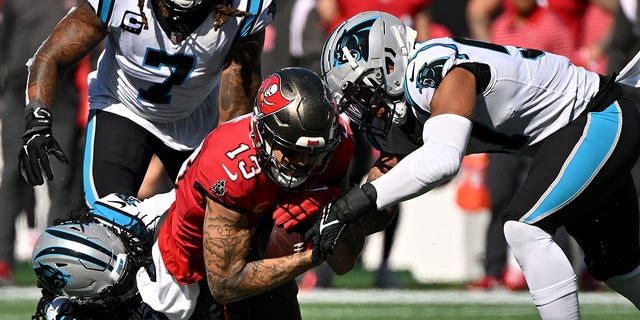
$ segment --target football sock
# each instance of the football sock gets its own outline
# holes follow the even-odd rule
[[[568,259],[562,250],[552,239],[550,234],[535,226],[515,221],[507,221],[504,226],[505,237],[526,278],[533,301],[537,308],[542,319],[547,320],[557,320],[580,319],[580,315],[577,294],[576,276]]]
[[[532,299],[542,319],[574,319],[579,320],[580,318],[578,298],[577,291],[576,278],[575,276],[559,283],[543,289],[535,291],[530,291]]]

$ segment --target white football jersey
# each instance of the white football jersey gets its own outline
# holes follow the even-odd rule
[[[97,71],[89,77],[89,89],[91,109],[102,109],[122,115],[142,125],[171,146],[178,149],[193,148],[203,139],[205,134],[217,124],[217,91],[225,57],[234,43],[249,35],[262,31],[274,19],[275,3],[271,0],[233,0],[233,7],[251,13],[249,17],[230,17],[220,29],[214,31],[212,14],[194,32],[177,44],[172,43],[169,37],[161,27],[152,8],[151,1],[145,1],[143,9],[148,22],[148,29],[144,29],[138,1],[108,0],[88,0],[108,32],[104,51],[100,58]],[[204,131],[198,134],[180,133],[185,129],[189,132]],[[183,123],[175,126],[176,121],[183,119]]]
[[[467,153],[495,151],[513,152],[536,143],[563,127],[576,118],[584,111],[588,102],[597,93],[599,86],[599,75],[572,64],[567,58],[538,50],[525,49],[512,46],[503,46],[473,40],[461,39],[440,38],[417,44],[406,69],[404,90],[407,100],[417,118],[423,123],[431,113],[430,104],[436,88],[444,76],[457,65],[476,62],[488,65],[490,69],[490,79],[486,88],[478,96],[473,119],[473,133],[468,145]]]

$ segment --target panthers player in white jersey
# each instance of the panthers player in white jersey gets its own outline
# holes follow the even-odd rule
[[[83,1],[66,15],[30,61],[26,115],[27,126],[20,158],[20,164],[24,180],[33,185],[43,184],[43,173],[50,181],[49,153],[65,163],[66,157],[51,133],[51,106],[55,98],[58,76],[104,40],[104,50],[99,60],[97,70],[89,76],[89,90],[90,112],[84,161],[84,189],[88,205],[92,206],[95,200],[115,192],[136,196],[152,156],[159,156],[171,179],[175,179],[181,164],[210,131],[220,123],[250,111],[261,78],[260,60],[265,28],[274,18],[276,4],[271,0],[91,0]],[[115,214],[104,219],[118,221],[121,217]]]
[[[381,12],[367,12],[352,17],[335,30],[325,44],[322,60],[323,76],[342,110],[365,131],[383,156],[402,158],[392,169],[374,181],[353,189],[327,206],[314,227],[314,251],[318,258],[330,252],[347,224],[362,215],[392,206],[426,192],[456,175],[464,154],[479,152],[500,152],[524,154],[533,158],[533,166],[525,182],[503,213],[505,236],[524,272],[531,295],[542,319],[580,319],[576,278],[568,259],[550,237],[558,227],[565,226],[584,251],[586,264],[593,276],[624,296],[640,308],[640,282],[639,209],[630,172],[640,153],[640,116],[632,101],[623,96],[621,85],[640,86],[640,54],[617,76],[602,76],[571,64],[567,58],[538,50],[499,45],[467,39],[440,39],[414,44],[415,33],[395,17]],[[371,170],[385,171],[379,166]]]

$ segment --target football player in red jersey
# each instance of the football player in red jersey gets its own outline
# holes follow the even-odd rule
[[[171,319],[301,319],[294,277],[315,266],[309,250],[278,258],[263,259],[255,231],[263,222],[271,226],[273,218],[287,230],[304,231],[304,227],[313,223],[321,207],[347,188],[348,166],[355,147],[349,130],[326,95],[325,87],[319,76],[307,69],[288,68],[280,70],[266,78],[260,86],[253,113],[225,123],[208,135],[189,160],[184,163],[174,191],[142,201],[116,194],[101,198],[93,210],[116,211],[156,232],[157,238],[151,249],[151,259],[141,263],[145,268],[134,268],[145,319],[159,319],[165,316]],[[371,215],[372,219],[363,219],[344,232],[344,236],[327,261],[337,274],[344,274],[352,268],[364,244],[364,236],[383,229],[392,216]],[[81,311],[74,302],[78,297],[62,297],[53,301],[44,300],[47,317],[51,314],[73,316]],[[84,279],[90,276],[75,262],[68,268],[49,263],[50,270],[73,279]],[[41,271],[39,279],[47,287],[66,292],[68,283],[50,282],[55,277],[44,277]],[[93,212],[92,217],[113,225],[114,229],[128,231],[126,219],[110,221],[100,219],[106,215]],[[102,277],[100,287],[122,288],[119,281]],[[42,269],[45,262],[37,253],[34,257],[34,269]],[[88,288],[84,292],[102,297],[110,292],[99,292]],[[40,252],[47,252],[48,244]],[[46,261],[61,259],[57,256]]]
[[[257,96],[253,114],[240,117],[222,125],[211,133],[183,166],[176,185],[176,200],[170,208],[152,250],[156,271],[154,282],[143,269],[138,274],[138,284],[143,300],[156,310],[182,318],[208,314],[211,310],[195,307],[194,299],[201,300],[208,298],[224,306],[228,316],[242,318],[300,319],[300,313],[296,297],[297,289],[294,277],[317,265],[311,260],[311,250],[279,258],[261,259],[252,248],[252,231],[260,222],[271,218],[277,203],[289,196],[302,200],[298,193],[307,191],[310,197],[329,200],[335,195],[336,185],[341,190],[347,187],[348,166],[354,150],[349,128],[340,118],[320,78],[314,72],[301,68],[287,68],[276,72],[263,80]],[[327,258],[337,273],[344,273],[352,267],[364,243],[363,228],[354,227],[349,234],[353,237],[348,247],[336,248],[335,254]],[[310,220],[317,212],[304,212]],[[166,296],[175,297],[167,302]],[[207,284],[212,296],[206,292]],[[197,303],[206,307],[212,304]],[[287,222],[295,220],[294,215]],[[290,222],[288,228],[295,228]]]

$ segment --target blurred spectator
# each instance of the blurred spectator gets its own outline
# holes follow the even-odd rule
[[[516,191],[526,177],[531,162],[529,158],[496,153],[488,154],[489,162],[486,173],[486,184],[490,194],[491,219],[487,228],[485,242],[485,254],[483,266],[485,274],[482,278],[469,284],[467,288],[471,289],[488,290],[503,286],[513,290],[521,290],[526,288],[526,283],[519,267],[510,265],[509,260],[508,246],[503,231],[503,222],[501,216],[501,212],[513,197]]]
[[[615,21],[610,34],[611,36],[608,51],[608,73],[619,72],[629,62],[640,49],[640,3],[636,0],[620,0],[620,4],[615,15]],[[634,166],[632,173],[633,177],[636,184],[636,192],[640,200],[640,162]],[[624,87],[625,93],[632,97],[636,104],[640,109],[640,89]]]
[[[344,20],[356,14],[367,11],[374,10],[386,12],[399,18],[407,25],[412,27],[418,32],[417,41],[422,41],[434,38],[451,36],[451,32],[444,26],[433,21],[430,11],[431,0],[407,0],[401,1],[379,0],[360,1],[342,0],[317,0],[317,7],[320,17],[327,25],[327,34],[329,34]]]
[[[493,19],[499,14],[500,10],[506,10],[503,6],[507,7],[510,6],[510,2],[506,0],[469,0],[466,9],[466,18],[469,31],[469,37],[472,38],[484,41],[490,41],[490,30]]]
[[[12,279],[12,269],[15,262],[14,249],[16,235],[15,220],[22,210],[29,214],[28,223],[30,228],[36,227],[33,219],[34,203],[33,187],[27,185],[21,180],[18,168],[18,152],[22,145],[21,136],[24,131],[25,88],[27,81],[27,60],[32,57],[36,50],[60,19],[74,5],[74,1],[62,0],[41,1],[29,0],[4,0],[2,6],[3,18],[0,30],[0,63],[3,63],[6,76],[4,83],[0,83],[3,88],[0,106],[0,116],[2,124],[3,173],[0,188],[0,202],[3,206],[0,233],[0,283],[10,283]],[[78,125],[79,96],[74,72],[69,72],[63,79],[64,86],[59,91],[55,107],[56,111],[54,129],[57,133],[58,141],[63,149],[67,150],[71,163],[67,167],[56,161],[52,161],[52,169],[59,173],[54,180],[48,182],[48,190],[51,203],[48,216],[48,224],[58,217],[66,216],[73,207],[83,205],[81,178],[82,164],[73,162],[75,154],[82,155],[82,138],[83,130]],[[86,72],[83,81],[86,83]]]
[[[495,43],[507,45],[514,45],[526,48],[532,48],[570,57],[572,56],[575,43],[568,29],[554,12],[537,4],[536,0],[505,0],[512,5],[503,11],[492,23],[490,29],[490,41]]]
[[[466,11],[465,9],[468,3],[468,0],[434,0],[430,9],[433,19],[443,25],[456,37],[469,37],[469,28],[466,19]]]
[[[610,41],[608,49],[608,70],[610,73],[615,72],[619,72],[634,56],[640,49],[640,5],[637,0],[620,0],[620,7],[616,10],[614,26],[612,28]],[[640,102],[640,89],[625,88],[625,90],[629,90],[637,104]]]
[[[568,56],[574,63],[585,67],[596,72],[603,72],[601,67],[606,62],[603,49],[606,45],[608,32],[612,22],[612,14],[617,6],[617,0],[539,0],[538,6],[551,10],[562,22],[568,28],[567,32],[573,40],[574,48],[572,48],[577,54],[571,52]],[[471,38],[487,41],[491,41],[490,30],[493,19],[502,11],[506,12],[514,10],[514,2],[507,0],[469,0],[466,13]]]
[[[607,49],[610,38],[610,31],[612,28],[614,19],[613,12],[610,8],[593,3],[589,3],[585,10],[583,19],[581,36],[578,42],[577,54],[574,55],[573,62],[578,65],[582,66],[589,70],[605,75],[607,72]]]
[[[292,7],[296,0],[278,0],[277,5],[277,12],[272,23],[265,28],[265,37],[262,55],[261,57],[262,73],[263,78],[268,75],[284,67],[292,66],[291,61],[291,55],[287,48],[289,48],[289,36],[290,28],[289,26],[291,18]],[[320,59],[318,55],[318,64]]]
[[[289,49],[292,65],[307,68],[319,74],[320,74],[320,59],[325,38],[325,28],[316,9],[317,0],[295,0],[291,13],[291,17],[289,27],[290,31],[289,38]]]

